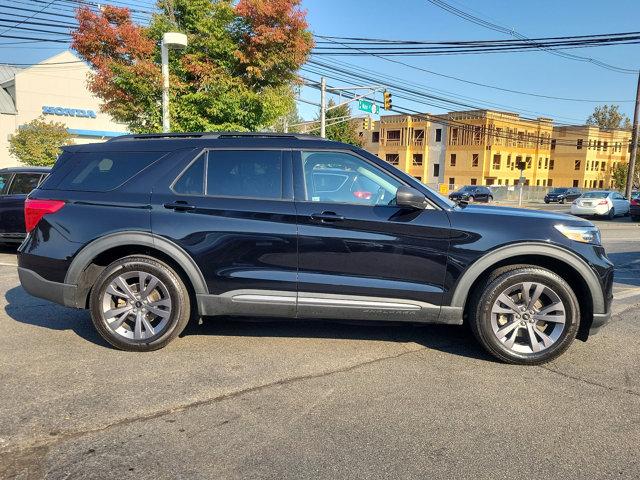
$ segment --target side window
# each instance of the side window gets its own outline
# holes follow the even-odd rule
[[[173,189],[176,193],[186,195],[204,195],[204,187],[205,155],[200,155],[198,159],[189,166],[176,181],[173,186]]]
[[[41,178],[41,174],[23,174],[19,173],[15,175],[9,190],[9,195],[29,194],[32,190],[36,188]]]
[[[74,167],[60,182],[56,188],[63,190],[104,192],[112,190],[126,182],[163,156],[164,152],[119,152],[94,152],[78,153],[74,159],[76,163]]]
[[[305,189],[305,195],[304,200],[314,202],[340,203],[366,205],[395,205],[396,193],[401,183],[392,176],[361,158],[347,153],[325,151],[302,151],[302,159]]]
[[[246,198],[282,199],[282,152],[274,150],[211,150],[208,155],[208,159],[206,187],[207,195]]]
[[[8,186],[11,178],[11,174],[9,173],[2,173],[4,174],[0,174],[0,195],[3,195],[7,193]]]

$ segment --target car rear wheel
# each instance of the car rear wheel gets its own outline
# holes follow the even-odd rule
[[[613,220],[615,217],[615,209],[613,206],[609,211],[607,215],[607,217],[609,220]]]
[[[500,270],[490,276],[483,291],[475,293],[470,312],[470,327],[480,344],[490,353],[502,361],[515,364],[533,365],[547,362],[560,355],[567,349],[574,339],[580,323],[580,314],[579,305],[574,292],[565,280],[553,272],[539,267],[529,266],[516,266]]]
[[[187,289],[177,273],[166,264],[150,257],[138,256],[130,256],[111,263],[101,274],[92,289],[90,301],[92,321],[100,334],[107,342],[119,349],[131,351],[149,351],[162,348],[182,332],[189,319],[190,313],[190,301]]]
[[[494,201],[492,200],[494,200],[492,196],[488,196],[487,203],[490,203]]]

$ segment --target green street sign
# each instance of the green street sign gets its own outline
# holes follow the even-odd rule
[[[375,114],[379,113],[379,107],[373,102],[365,100],[359,100],[358,102],[358,106],[359,110],[370,113]]]

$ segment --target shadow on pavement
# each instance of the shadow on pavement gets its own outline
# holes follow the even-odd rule
[[[265,319],[256,321],[252,318],[236,317],[206,317],[200,326],[197,321],[191,321],[181,336],[200,335],[255,337],[303,338],[405,342],[412,342],[433,350],[476,359],[495,361],[477,343],[467,328],[462,326],[444,325],[417,325],[397,323],[343,322],[332,320],[295,320]]]
[[[440,325],[417,325],[394,323],[343,322],[316,320],[294,320],[270,319],[258,320],[246,317],[206,317],[200,325],[197,320],[192,320],[181,336],[199,335],[249,337],[309,338],[351,340],[365,340],[399,342],[412,342],[435,350],[471,358],[493,361],[479,346],[466,328],[462,326]],[[88,312],[64,307],[30,296],[20,287],[15,287],[7,291],[5,312],[9,317],[18,322],[54,330],[71,330],[80,337],[97,345],[112,348],[108,343],[101,338],[94,328]]]
[[[640,285],[640,252],[618,252],[614,253],[607,253],[607,257],[615,264],[615,271],[614,280],[616,284],[622,284],[630,286],[639,287]]]
[[[18,322],[54,330],[71,330],[80,337],[97,345],[112,348],[109,344],[101,338],[94,328],[87,311],[62,307],[42,299],[35,298],[26,293],[22,287],[14,287],[6,292],[5,296],[7,303],[4,310],[10,318]]]

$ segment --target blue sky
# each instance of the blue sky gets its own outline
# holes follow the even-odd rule
[[[562,97],[610,100],[634,100],[637,76],[617,73],[585,63],[569,60],[544,52],[533,52],[437,57],[404,57],[404,62],[446,74],[511,89]],[[423,0],[370,1],[320,0],[303,0],[313,33],[325,35],[427,40],[460,40],[503,39],[509,37],[463,20]],[[534,37],[639,31],[640,2],[636,0],[620,0],[613,2],[590,0],[536,0],[528,2],[520,0],[447,0],[454,6],[493,22],[510,27],[529,38]],[[596,104],[543,99],[488,89],[438,77],[386,62],[378,58],[338,57],[340,61],[379,71],[382,75],[392,75],[441,91],[547,115],[563,123],[583,122]],[[640,45],[572,50],[572,52],[602,60],[617,66],[640,68]],[[300,112],[307,118],[315,116],[315,107],[300,104]],[[620,103],[621,109],[631,117],[633,109],[633,102]],[[316,91],[309,90],[302,93],[305,98],[317,99]],[[414,109],[438,113],[436,109],[412,105]],[[394,105],[411,107],[409,103],[394,99]]]
[[[436,57],[405,57],[400,60],[413,65],[449,75],[506,88],[554,96],[603,100],[629,100],[619,105],[631,117],[637,76],[613,72],[587,63],[568,60],[538,50],[525,53],[513,53]],[[456,17],[424,0],[369,1],[355,0],[303,0],[303,5],[307,10],[310,27],[315,34],[427,40],[469,40],[509,38],[504,35],[483,28]],[[640,0],[621,0],[606,3],[594,0],[538,0],[527,2],[520,0],[447,0],[454,6],[496,23],[508,26],[529,37],[622,32],[640,30]],[[446,79],[387,62],[382,59],[366,57],[337,57],[351,66],[364,67],[418,84],[426,91],[449,97],[466,97],[466,102],[476,105],[485,102],[500,104],[500,108],[526,112],[526,116],[547,115],[562,123],[582,123],[598,103],[571,102],[538,98],[494,90]],[[640,44],[575,50],[571,52],[602,60],[618,66],[640,68]],[[0,62],[33,63],[55,54],[61,48],[48,45],[14,47],[0,44]],[[396,98],[393,105],[434,113],[444,111],[409,103]],[[304,118],[314,118],[317,108],[300,103],[299,108]],[[302,97],[316,101],[318,97],[317,90],[304,89]]]

